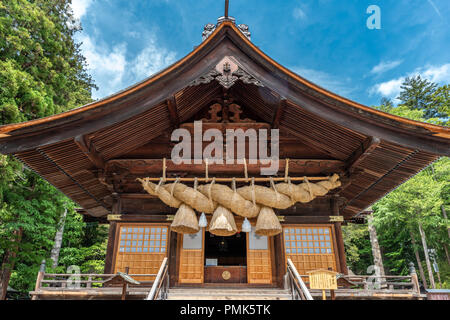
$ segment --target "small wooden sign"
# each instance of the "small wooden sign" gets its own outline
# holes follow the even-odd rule
[[[333,271],[322,269],[318,269],[320,270],[315,270],[307,272],[309,276],[309,281],[310,289],[333,290],[337,289],[337,279],[336,277],[337,273]]]
[[[307,272],[309,276],[309,281],[310,289],[318,289],[322,290],[323,300],[326,300],[326,290],[331,290],[332,299],[334,299],[334,292],[337,288],[337,276],[336,278],[337,273],[329,270],[321,269],[317,269],[319,270],[315,270]]]
[[[107,215],[107,220],[110,221],[119,221],[121,220],[121,216],[120,214],[116,215],[118,214],[111,214]]]
[[[344,217],[342,216],[329,216],[330,220],[328,221],[333,222],[344,222]]]

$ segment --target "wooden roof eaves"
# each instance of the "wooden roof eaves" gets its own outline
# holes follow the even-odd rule
[[[53,143],[82,134],[89,133],[125,120],[140,113],[165,100],[167,96],[181,90],[188,83],[206,72],[226,54],[238,56],[240,63],[265,85],[300,107],[325,119],[366,135],[376,137],[414,149],[450,156],[450,128],[443,127],[419,122],[395,116],[361,105],[330,92],[306,80],[280,65],[255,46],[230,22],[224,22],[215,30],[213,34],[188,55],[163,71],[136,85],[109,97],[77,109],[49,117],[18,124],[13,124],[0,127],[0,153],[11,153],[27,150],[40,145]],[[225,38],[230,39],[234,46],[217,46]],[[43,138],[42,131],[55,131]],[[208,54],[212,51],[220,55],[213,57]],[[129,103],[133,103],[133,108],[123,108]]]

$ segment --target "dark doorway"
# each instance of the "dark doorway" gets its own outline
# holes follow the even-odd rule
[[[221,236],[216,236],[208,232],[205,232],[205,283],[245,283],[247,280],[247,273],[246,266],[247,262],[246,251],[247,253],[246,237],[246,233],[238,233],[232,236],[223,237]]]

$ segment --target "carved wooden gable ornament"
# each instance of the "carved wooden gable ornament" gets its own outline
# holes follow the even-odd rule
[[[231,87],[239,80],[247,84],[251,84],[262,87],[264,86],[260,81],[243,68],[233,56],[225,56],[216,66],[205,74],[196,79],[190,83],[190,86],[196,86],[201,84],[205,84],[209,83],[214,80],[218,81],[220,85],[227,89]]]

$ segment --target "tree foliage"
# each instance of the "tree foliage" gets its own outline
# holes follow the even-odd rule
[[[448,230],[448,222],[442,211],[450,212],[450,159],[445,157],[440,159],[403,184],[373,205],[374,222],[378,235],[378,240],[382,251],[385,270],[388,274],[408,274],[408,263],[413,262],[417,266],[414,249],[418,251],[421,258],[421,264],[424,264],[424,254],[418,226],[420,222],[425,232],[428,247],[436,250],[443,283],[448,288],[450,284],[448,259],[445,251],[450,245]],[[418,76],[411,78],[406,78],[402,86],[402,90],[399,96],[400,102],[397,107],[387,98],[382,99],[381,104],[377,109],[403,117],[415,120],[443,125],[448,124],[449,116],[449,85],[439,86]],[[370,242],[365,241],[366,235],[359,230],[355,230],[347,227],[346,251],[349,256],[347,260],[349,265],[357,271],[361,271],[361,262],[371,264],[372,260],[367,261],[367,252],[370,248]],[[416,240],[416,248],[412,245],[411,232]]]
[[[73,35],[80,30],[80,26],[73,16],[69,0],[0,0],[0,125],[31,120],[59,113],[87,103],[91,101],[91,91],[95,86],[86,71],[85,59],[80,52],[80,44],[74,43]],[[74,210],[74,204],[60,192],[11,156],[0,155],[0,260],[7,250],[14,249],[14,231],[22,229],[23,233],[10,283],[16,290],[27,291],[32,290],[41,260],[50,256],[59,219],[65,208],[69,211],[64,236],[64,247],[61,252],[62,264],[75,262],[81,265],[92,260],[97,271],[103,250],[105,234],[99,231],[102,236],[91,238],[89,228]],[[79,250],[74,259],[68,258],[74,255],[70,250]]]
[[[440,88],[439,92],[437,92],[437,84],[433,83],[428,80],[423,78],[419,75],[412,77],[407,77],[401,85],[402,90],[398,98],[401,101],[400,104],[412,110],[423,110],[423,117],[426,119],[444,117],[446,109],[448,110],[448,85],[446,89],[445,86]]]

